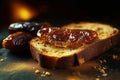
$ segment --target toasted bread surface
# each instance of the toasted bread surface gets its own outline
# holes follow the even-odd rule
[[[67,68],[77,66],[84,63],[85,62],[93,58],[94,57],[98,56],[111,48],[115,45],[117,44],[119,36],[119,30],[116,28],[111,26],[111,25],[99,23],[89,22],[82,22],[80,23],[74,23],[63,26],[62,28],[75,29],[87,29],[96,31],[98,34],[99,39],[98,39],[92,43],[91,44],[87,44],[74,49],[64,48],[56,47],[42,42],[42,40],[41,40],[37,37],[31,40],[30,43],[30,48],[33,58],[37,60],[39,64],[43,67],[50,68]]]

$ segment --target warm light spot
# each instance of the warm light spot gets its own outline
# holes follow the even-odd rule
[[[25,8],[20,8],[22,9],[19,9],[18,13],[19,17],[23,19],[24,20],[28,20],[26,19],[32,18],[30,11]]]
[[[81,80],[79,76],[72,76],[74,75],[67,77],[67,79],[65,80]]]
[[[35,17],[37,14],[36,10],[33,8],[29,6],[22,3],[13,3],[12,6],[12,17],[14,21],[22,21],[20,20],[25,21],[26,21],[31,19]]]

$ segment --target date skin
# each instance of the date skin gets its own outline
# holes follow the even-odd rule
[[[18,54],[22,52],[26,52],[30,50],[28,50],[29,48],[29,44],[28,43],[32,38],[33,36],[31,34],[23,32],[17,32],[12,34],[11,34],[3,40],[2,45],[3,47],[9,49],[10,51]]]
[[[18,22],[10,24],[10,26],[8,28],[10,34],[13,33],[20,31],[25,32],[27,32],[35,36],[36,36],[38,30],[44,27],[51,27],[51,25],[49,23],[45,22],[40,23],[34,22]]]

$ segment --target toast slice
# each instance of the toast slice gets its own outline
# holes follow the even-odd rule
[[[110,25],[101,23],[89,22],[81,22],[79,23],[74,23],[63,26],[62,28],[75,29],[83,29],[93,30],[97,32],[98,34],[99,39],[89,44],[84,45],[80,47],[73,49],[67,48],[63,48],[57,47],[47,44],[43,43],[38,37],[33,38],[30,42],[30,47],[31,53],[34,59],[37,60],[40,65],[41,66],[47,68],[70,68],[76,66],[78,66],[93,58],[94,57],[98,56],[111,48],[117,44],[119,36],[119,30],[116,28]]]

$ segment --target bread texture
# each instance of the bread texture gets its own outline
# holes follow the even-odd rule
[[[98,39],[95,41],[89,44],[84,45],[74,49],[66,48],[62,48],[53,46],[42,42],[43,41],[38,38],[40,37],[37,37],[33,38],[30,42],[30,47],[31,53],[34,59],[37,60],[40,65],[41,66],[47,68],[63,68],[61,69],[70,68],[75,66],[79,66],[89,60],[104,53],[106,51],[113,47],[117,44],[119,36],[119,30],[116,28],[110,25],[101,23],[91,22],[81,22],[79,23],[73,23],[63,26],[62,27],[62,28],[75,29],[86,29],[96,31],[98,35]]]

